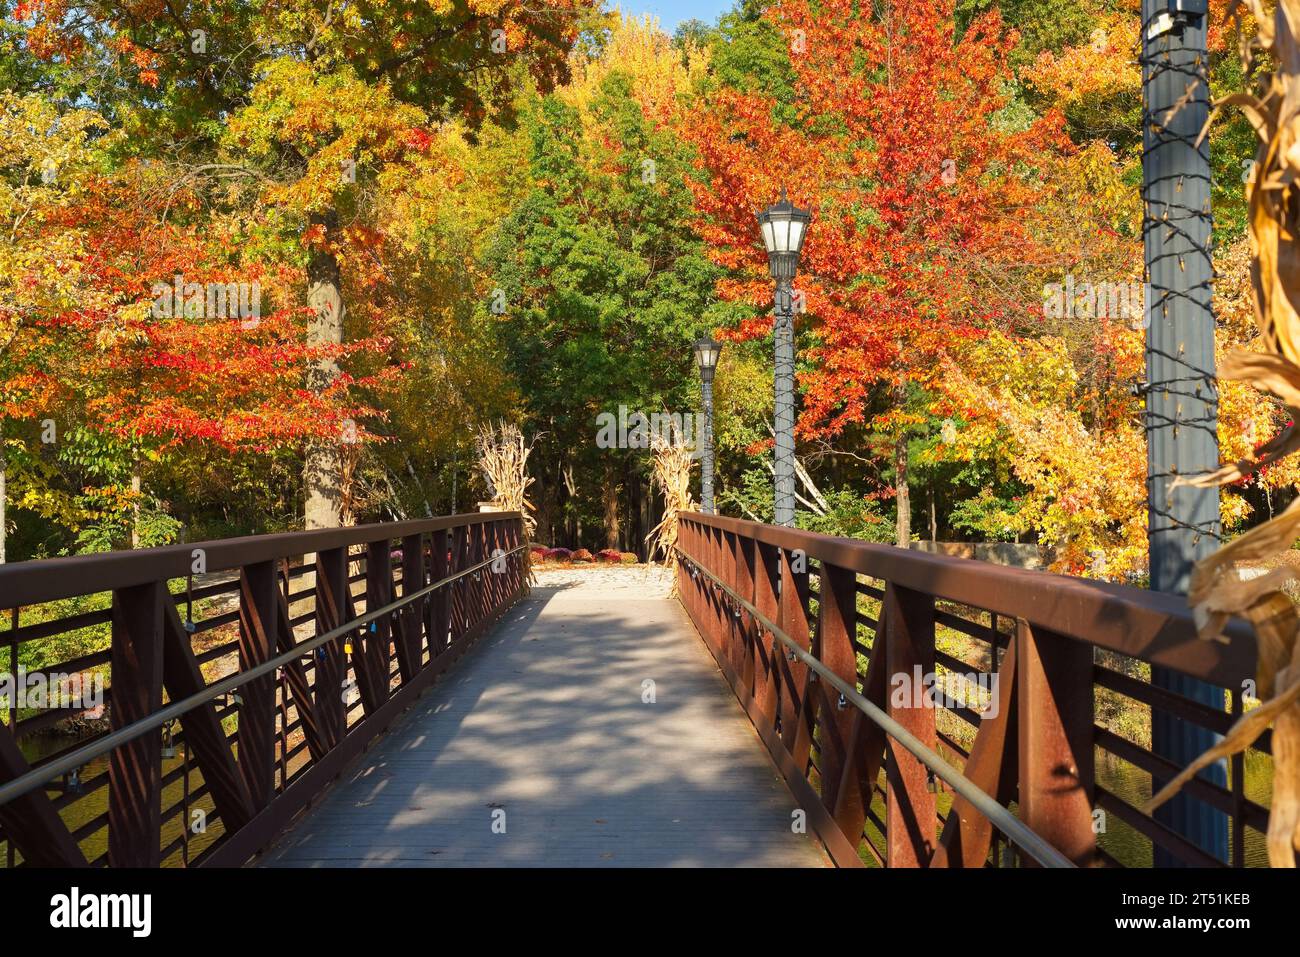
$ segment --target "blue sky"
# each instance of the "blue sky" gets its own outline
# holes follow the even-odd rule
[[[610,0],[609,7],[619,6],[626,14],[638,15],[649,14],[659,17],[662,29],[671,35],[680,22],[694,18],[710,23],[715,23],[719,15],[729,10],[733,5],[732,0]]]

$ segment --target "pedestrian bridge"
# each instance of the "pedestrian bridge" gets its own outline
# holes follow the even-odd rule
[[[1254,668],[1254,637],[1238,626],[1227,643],[1200,642],[1181,600],[1140,590],[693,513],[682,516],[675,566],[542,569],[532,578],[518,514],[487,513],[22,563],[0,568],[0,607],[10,611],[0,650],[55,689],[67,674],[108,673],[106,718],[72,741],[47,732],[93,705],[9,710],[0,737],[0,846],[6,866],[904,866],[1079,866],[1148,864],[1154,847],[1196,866],[1241,866],[1267,826],[1267,810],[1247,797],[1238,765],[1227,787],[1197,779],[1186,794],[1230,816],[1232,859],[1222,863],[1151,816],[1105,772],[1113,761],[1161,780],[1176,769],[1109,720],[1118,708],[1153,709],[1222,734],[1242,707],[1239,690]],[[1232,707],[1221,711],[1149,684],[1150,663],[1226,688]]]

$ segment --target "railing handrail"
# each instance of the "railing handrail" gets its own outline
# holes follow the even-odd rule
[[[1225,641],[1201,640],[1185,598],[1127,586],[925,552],[715,515],[692,512],[679,515],[681,520],[735,534],[786,550],[801,549],[809,558],[954,602],[1026,621],[1038,627],[1224,687],[1235,687],[1255,673],[1256,649],[1253,631],[1243,622],[1235,619],[1224,632]]]
[[[0,608],[14,608],[187,576],[191,571],[195,549],[203,550],[206,569],[210,573],[292,556],[449,529],[519,518],[519,512],[481,512],[423,519],[238,537],[148,548],[26,561],[0,565]]]
[[[901,745],[988,819],[1010,840],[1042,866],[1054,868],[1073,868],[1077,866],[999,803],[944,760],[941,756],[831,670],[719,577],[682,549],[675,545],[677,551],[687,563],[709,578],[768,632],[783,643],[794,655],[840,693],[844,698]]]
[[[54,760],[40,766],[0,786],[0,806],[42,787],[46,782],[59,777],[151,731],[155,730],[210,701],[229,693],[300,658],[307,656],[323,645],[355,632],[370,623],[391,615],[439,589],[500,560],[531,547],[524,543],[443,578],[381,607],[367,612],[329,631],[299,643],[290,650],[252,668],[235,673],[210,685],[202,691],[167,705],[152,714],[103,736]],[[496,519],[509,518],[518,513],[483,513],[495,515]],[[383,526],[371,525],[360,528],[375,528]]]

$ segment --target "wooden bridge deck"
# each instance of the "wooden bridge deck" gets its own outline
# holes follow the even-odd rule
[[[658,569],[596,569],[543,574],[540,584],[433,689],[418,702],[260,862],[264,866],[824,866],[828,861],[813,837],[792,833],[793,799],[680,605],[667,598],[668,578]],[[654,681],[654,703],[644,703],[645,681]]]

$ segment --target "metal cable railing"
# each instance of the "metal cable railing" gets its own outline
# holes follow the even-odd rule
[[[984,816],[1013,843],[1040,865],[1053,868],[1075,868],[1075,864],[952,766],[898,722],[828,668],[720,578],[679,547],[674,548],[686,565],[710,579],[767,631],[786,646],[792,654],[838,691],[844,698],[901,745]]]
[[[168,705],[151,715],[110,733],[53,761],[32,770],[0,786],[0,806],[40,788],[47,782],[70,772],[153,730],[157,729],[208,702],[232,692],[249,682],[310,654],[320,647],[394,613],[441,588],[528,548],[530,544],[524,543],[495,555],[360,616],[323,634],[307,640],[292,649],[250,669],[236,673],[209,686],[204,690]]]

